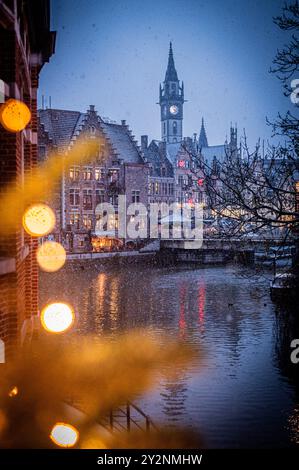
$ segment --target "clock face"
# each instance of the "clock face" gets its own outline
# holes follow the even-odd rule
[[[172,105],[171,107],[170,105],[170,113],[174,115],[176,115],[178,112],[178,107],[176,105]]]

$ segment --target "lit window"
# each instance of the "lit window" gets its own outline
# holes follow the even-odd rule
[[[80,224],[80,218],[78,213],[71,213],[70,216],[70,225],[71,225],[78,229]]]
[[[83,215],[83,224],[86,229],[89,230],[92,228],[92,216],[90,215]]]
[[[85,168],[83,172],[83,176],[84,180],[91,180],[92,178],[92,169],[90,168]]]
[[[118,181],[119,175],[119,170],[115,169],[109,169],[108,174],[109,183],[114,183]]]

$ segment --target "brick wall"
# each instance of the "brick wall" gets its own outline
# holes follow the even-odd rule
[[[31,110],[32,119],[26,130],[18,133],[10,133],[0,125],[0,198],[9,183],[13,185],[12,191],[19,192],[22,188],[24,178],[31,173],[33,168],[37,165],[37,96],[38,78],[41,67],[48,57],[40,47],[39,42],[32,43],[29,28],[39,28],[40,41],[46,43],[43,33],[49,34],[48,24],[49,2],[42,0],[34,11],[31,2],[6,2],[0,4],[0,79],[4,81],[8,91],[4,99],[15,98],[24,101]],[[38,313],[38,269],[35,257],[38,241],[25,234],[21,225],[21,220],[17,220],[16,228],[0,235],[0,339],[4,341],[6,362],[11,357],[24,339],[26,319]]]

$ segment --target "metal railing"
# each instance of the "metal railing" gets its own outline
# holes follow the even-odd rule
[[[157,429],[156,426],[148,415],[143,412],[138,406],[133,403],[128,401],[124,406],[119,407],[115,409],[110,410],[109,415],[106,419],[103,419],[99,422],[107,428],[112,432],[119,431],[125,431],[129,432],[134,429],[137,429],[145,432],[149,432],[153,429]]]
[[[97,422],[106,429],[111,432],[121,432],[125,431],[129,432],[134,429],[145,432],[149,432],[153,429],[157,429],[157,427],[149,416],[142,411],[137,405],[129,401],[127,401],[124,405],[110,410],[107,415],[99,418]],[[69,397],[65,401],[68,405],[72,406],[84,413],[84,404],[77,399],[79,398]]]

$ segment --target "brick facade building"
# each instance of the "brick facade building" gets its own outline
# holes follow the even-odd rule
[[[4,94],[2,101],[13,98],[23,101],[30,108],[32,117],[30,124],[22,132],[11,133],[0,126],[0,191],[5,190],[7,184],[17,182],[17,192],[25,176],[28,175],[37,163],[37,93],[39,73],[44,63],[48,61],[54,51],[55,41],[55,33],[51,32],[49,24],[50,18],[49,1],[43,0],[34,3],[30,1],[5,0],[0,2],[0,78]],[[1,362],[10,357],[15,347],[22,342],[29,331],[26,326],[30,325],[31,317],[38,312],[38,271],[35,255],[37,240],[29,237],[20,226],[16,231],[0,237],[0,316]]]
[[[68,251],[82,252],[105,249],[128,242],[128,238],[119,234],[119,221],[118,204],[120,195],[126,196],[126,207],[133,202],[140,202],[147,205],[148,189],[148,167],[144,162],[141,151],[125,120],[119,124],[100,117],[92,104],[86,113],[54,109],[39,110],[39,155],[41,160],[46,159],[53,148],[62,155],[83,133],[89,138],[98,138],[101,143],[99,151],[90,162],[71,167],[69,171],[64,173],[58,186],[55,199],[50,203],[55,210],[57,222],[54,235],[56,240],[60,241]],[[97,228],[97,222],[96,205],[107,202],[115,208],[115,214],[109,216],[107,230],[100,232]]]

